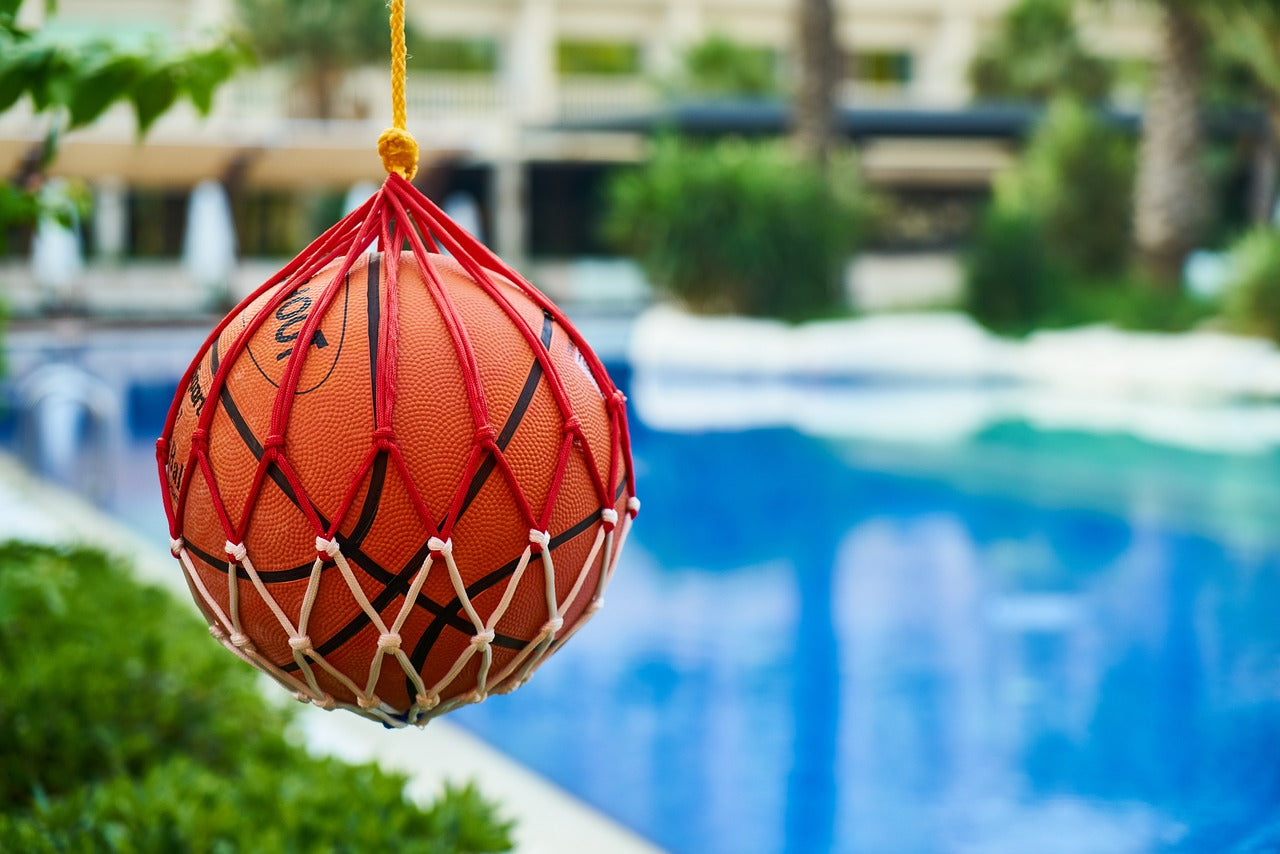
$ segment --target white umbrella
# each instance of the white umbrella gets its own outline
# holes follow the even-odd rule
[[[76,284],[81,280],[85,266],[82,241],[79,229],[79,219],[71,202],[67,185],[62,179],[52,179],[39,191],[42,210],[68,209],[71,213],[71,224],[64,224],[51,214],[42,215],[38,221],[33,239],[31,258],[32,271],[37,284],[50,298],[51,303],[64,303],[69,301]]]
[[[182,260],[183,268],[191,279],[202,288],[220,295],[227,291],[236,263],[237,242],[229,199],[221,184],[212,180],[204,180],[196,186],[190,197]]]
[[[113,177],[104,177],[98,181],[94,191],[94,215],[92,219],[93,240],[98,260],[118,261],[124,256],[128,245],[128,212],[127,208],[128,190],[123,180]]]

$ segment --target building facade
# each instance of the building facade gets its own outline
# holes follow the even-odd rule
[[[645,134],[608,129],[609,118],[650,112],[663,104],[663,82],[673,78],[685,49],[713,35],[725,36],[769,58],[784,93],[794,72],[794,0],[409,0],[413,54],[408,92],[410,127],[423,147],[427,188],[443,193],[461,189],[477,197],[487,235],[501,253],[517,259],[597,251],[588,233],[562,234],[561,217],[541,215],[536,199],[577,198],[576,219],[591,215],[579,208],[604,170],[642,157]],[[162,120],[140,145],[128,109],[115,108],[93,127],[67,135],[54,172],[91,183],[104,209],[128,211],[129,224],[97,231],[124,234],[117,245],[100,247],[105,255],[164,256],[176,253],[181,231],[138,233],[148,213],[179,220],[184,198],[199,181],[214,180],[233,186],[242,254],[277,256],[340,208],[340,198],[352,185],[382,176],[373,143],[390,118],[390,86],[386,67],[354,69],[337,89],[332,119],[321,121],[309,114],[303,86],[287,65],[269,63],[226,85],[208,119],[183,106]],[[837,0],[841,44],[847,56],[840,97],[846,105],[923,111],[956,110],[970,101],[966,70],[973,54],[1014,0]],[[56,15],[47,18],[43,1],[27,0],[21,15],[59,37],[105,36],[193,43],[235,23],[235,0],[61,0]],[[859,141],[869,181],[910,191],[939,187],[979,192],[1011,155],[1008,140],[911,140],[888,135]],[[1099,54],[1140,59],[1152,49],[1151,29],[1141,3],[1081,5],[1083,37]],[[8,174],[47,130],[22,104],[0,117],[0,167]]]

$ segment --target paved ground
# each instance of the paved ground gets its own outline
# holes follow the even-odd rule
[[[329,713],[309,707],[302,716],[303,730],[312,749],[355,761],[373,761],[410,775],[410,793],[416,798],[428,799],[448,780],[459,782],[475,780],[485,795],[500,801],[506,814],[517,820],[517,851],[527,854],[564,854],[568,852],[608,852],[612,854],[656,854],[659,850],[445,720],[432,722],[425,730],[390,731],[346,713]],[[0,455],[0,539],[17,538],[50,542],[84,542],[130,558],[140,578],[169,589],[186,602],[189,596],[177,565],[168,554],[131,533],[76,496],[31,477],[14,458]]]

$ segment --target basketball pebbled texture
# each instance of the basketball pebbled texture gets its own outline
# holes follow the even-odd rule
[[[405,717],[423,694],[392,655],[398,647],[427,687],[431,706],[483,699],[487,692],[510,690],[526,677],[519,666],[548,656],[589,616],[624,538],[612,536],[615,521],[630,511],[627,433],[610,411],[622,398],[592,375],[575,332],[506,278],[485,271],[546,352],[561,393],[516,321],[452,257],[425,254],[470,342],[490,425],[477,425],[467,386],[467,366],[416,255],[404,252],[393,284],[385,255],[365,254],[338,283],[339,259],[301,284],[288,279],[241,306],[195,361],[189,382],[179,390],[160,460],[177,546],[185,551],[188,582],[214,633],[285,682],[313,677],[321,695],[300,698]],[[401,615],[411,585],[428,557],[433,561],[368,696],[363,693],[384,632]],[[272,438],[273,417],[288,364],[305,347],[285,431]],[[388,374],[395,380],[390,430],[377,431],[375,414]],[[317,551],[330,530],[366,602],[360,602],[335,557]],[[536,533],[546,529],[557,605],[553,610]],[[466,595],[462,595],[433,539],[447,539]],[[309,587],[314,589],[304,646],[297,636]],[[491,641],[479,640],[475,616],[487,625],[498,614]],[[527,561],[507,603],[502,602],[524,557]],[[215,391],[214,376],[221,370],[226,381]],[[323,667],[299,649],[323,656]],[[310,321],[316,333],[302,341]]]

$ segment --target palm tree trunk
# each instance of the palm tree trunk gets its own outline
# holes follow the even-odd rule
[[[799,0],[798,34],[799,38],[800,79],[795,112],[794,135],[797,146],[804,156],[823,166],[827,163],[835,141],[835,112],[836,84],[840,58],[836,32],[836,17],[832,0]]]
[[[1277,187],[1280,182],[1280,101],[1271,98],[1268,105],[1268,124],[1255,152],[1250,203],[1252,221],[1255,225],[1268,226],[1275,221]]]
[[[1196,246],[1209,219],[1208,185],[1202,162],[1204,138],[1201,116],[1201,100],[1207,38],[1195,13],[1180,3],[1167,0],[1161,3],[1161,29],[1155,83],[1145,111],[1135,203],[1135,231],[1139,264],[1147,275],[1164,288],[1175,290],[1180,286],[1182,268],[1187,256]]]
[[[342,68],[327,61],[315,61],[302,64],[302,72],[296,83],[299,97],[293,105],[298,118],[315,119],[326,121],[338,118],[337,95],[344,73]]]

